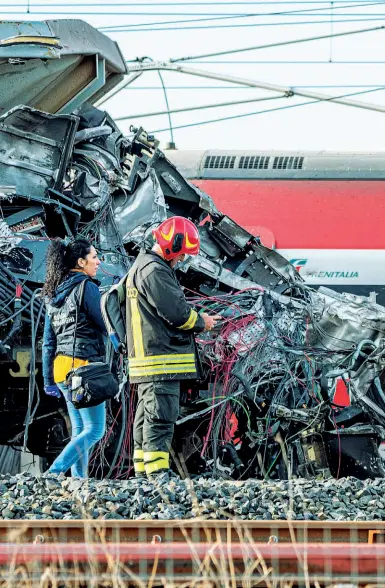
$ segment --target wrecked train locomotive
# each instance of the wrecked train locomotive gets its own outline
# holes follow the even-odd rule
[[[79,20],[33,23],[34,37],[23,23],[1,23],[0,34],[8,43],[0,48],[0,73],[5,81],[18,80],[0,97],[0,200],[1,210],[0,233],[0,368],[3,385],[0,397],[0,443],[23,447],[49,461],[60,450],[68,435],[68,421],[63,404],[41,393],[41,329],[44,306],[39,292],[44,280],[44,257],[50,238],[84,235],[92,239],[103,257],[101,286],[105,291],[124,276],[139,250],[151,237],[151,229],[170,215],[188,216],[200,229],[201,251],[198,257],[188,259],[179,270],[179,278],[195,307],[215,310],[223,319],[217,331],[198,338],[205,378],[185,392],[175,437],[175,458],[193,474],[205,473],[239,478],[335,475],[354,475],[364,478],[384,475],[377,445],[385,437],[384,354],[385,309],[368,299],[307,288],[291,264],[217,209],[209,196],[185,180],[159,149],[157,141],[140,128],[127,141],[109,115],[92,105],[118,82],[125,73],[125,63],[115,43]],[[109,407],[107,434],[93,460],[95,475],[118,477],[130,475],[130,422],[134,409],[134,393],[121,375],[121,398]],[[349,392],[351,407],[333,407],[335,383],[342,382]],[[104,310],[111,329],[120,330],[107,302]],[[110,350],[110,359],[119,373],[122,363]]]

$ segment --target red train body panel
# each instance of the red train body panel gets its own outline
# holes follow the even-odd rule
[[[194,183],[210,195],[218,208],[254,234],[257,226],[263,226],[271,230],[275,237],[275,245],[279,249],[385,249],[385,181],[367,181],[363,180],[349,181],[305,180],[208,180],[194,180]]]

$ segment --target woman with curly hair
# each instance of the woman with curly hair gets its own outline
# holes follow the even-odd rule
[[[43,343],[43,367],[44,389],[46,394],[59,397],[62,393],[66,401],[72,429],[70,441],[50,467],[48,472],[58,474],[71,468],[71,475],[84,478],[88,476],[88,463],[90,450],[103,436],[105,431],[106,412],[105,403],[90,408],[76,409],[70,399],[70,392],[65,383],[67,374],[73,369],[94,361],[102,361],[104,354],[104,345],[103,336],[106,332],[100,308],[100,293],[95,278],[100,262],[96,250],[87,239],[78,238],[67,245],[60,239],[53,240],[48,249],[46,263],[46,280],[44,288],[46,308]]]

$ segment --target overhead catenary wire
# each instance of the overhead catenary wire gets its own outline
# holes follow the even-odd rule
[[[302,15],[300,11],[296,11],[291,14],[286,12],[274,13],[257,13],[236,15],[235,13],[228,15],[214,16],[211,18],[201,18],[197,21],[230,19],[245,18],[264,18],[270,16],[304,17],[311,16],[304,10]],[[14,10],[2,11],[2,14],[25,14],[38,15],[42,14],[57,15],[73,15],[72,10],[57,10],[51,9],[43,11],[41,10],[25,10]],[[89,11],[80,10],[76,13],[80,15],[97,16],[142,16],[137,12],[127,12],[117,11],[113,12],[106,7],[106,11],[97,11],[95,10]],[[376,16],[377,13],[343,13],[339,16]],[[326,13],[314,14],[315,17],[324,16],[330,17],[330,12],[324,12]],[[194,22],[196,19],[182,19],[180,23]],[[170,15],[170,13],[156,13],[152,16],[165,16]],[[141,23],[141,26],[150,26],[155,25],[158,23],[147,23]],[[170,24],[177,23],[177,21],[170,21]],[[125,25],[130,28],[130,22]],[[181,16],[185,16],[185,13],[180,13]],[[377,2],[377,4],[382,4],[382,2]],[[163,21],[159,24],[164,24]]]
[[[204,60],[190,61],[189,64],[196,64],[203,65],[207,64],[224,65],[236,65],[240,64],[247,65],[255,65],[284,64],[292,66],[299,65],[325,65],[329,66],[352,65],[369,65],[384,64],[385,60],[371,60],[367,61],[359,60],[336,60],[330,61],[330,59],[324,60],[297,60],[293,59],[289,60],[259,60],[254,59],[250,60]],[[333,86],[315,85],[307,85],[297,86],[295,87],[301,87],[305,88],[314,87],[331,87]],[[341,87],[346,86],[343,84],[341,85],[334,85],[334,87]],[[133,61],[127,61],[127,63],[133,63]]]
[[[142,72],[133,72],[128,78],[128,79],[123,80],[123,83],[118,85],[119,86],[98,101],[96,102],[96,106],[100,106],[117,94],[122,90],[125,89],[131,84],[138,78],[142,75]]]
[[[204,89],[217,90],[242,90],[240,91],[249,90],[254,90],[254,88],[250,87],[215,85],[217,86],[201,85],[184,85],[182,86],[167,86],[167,90],[200,90]],[[324,89],[341,88],[377,88],[382,84],[379,83],[375,84],[337,84],[327,85],[323,84],[317,85],[305,85],[293,84],[293,87],[298,88],[320,88]],[[144,91],[151,90],[161,90],[162,86],[134,86],[128,90],[134,90]]]
[[[105,26],[100,29],[104,31],[117,29],[123,27],[133,28],[143,26],[150,26],[170,24],[176,24],[196,22],[212,21],[233,19],[262,17],[264,18],[270,16],[288,16],[292,15],[297,16],[305,16],[309,13],[324,10],[324,8],[311,8],[311,9],[274,12],[266,12],[246,14],[238,14],[212,15],[208,18],[189,19],[155,22],[150,22]],[[332,10],[344,9],[354,7],[383,5],[385,1],[381,0],[382,1],[376,1],[369,4],[361,4],[336,7]],[[153,13],[152,16],[162,15],[167,16],[173,15],[173,13]],[[315,16],[331,16],[326,12],[325,14],[317,15]],[[119,13],[122,14],[126,14],[135,15],[135,13]],[[351,14],[346,14],[343,16],[351,16]],[[353,16],[361,16],[359,15],[353,14]],[[364,16],[368,16],[366,13]]]
[[[173,125],[172,126],[171,112],[170,110],[168,98],[167,91],[163,78],[162,74],[160,70],[158,70],[158,74],[161,82],[162,87],[166,105],[167,110],[166,113],[168,117],[169,125],[170,138],[171,144],[174,144]]]
[[[209,57],[213,57],[257,50],[261,50],[296,44],[300,43],[316,41],[325,39],[334,38],[377,31],[384,29],[384,25],[373,27],[352,31],[348,31],[339,33],[330,33],[326,35],[321,35],[303,38],[301,39],[293,39],[286,41],[272,43],[241,48],[231,49],[226,51],[214,52],[209,53],[170,59],[170,62],[177,62],[191,60],[201,59]]]
[[[252,112],[250,113],[245,113],[203,121],[174,126],[174,130],[198,126],[231,120],[275,112],[308,105],[315,104],[320,102],[320,100],[311,100],[303,102],[296,104],[292,104],[265,110]],[[371,90],[353,93],[343,95],[346,97],[351,96],[383,90],[385,90],[385,86],[379,88]],[[153,130],[152,129],[151,133],[156,133],[165,132],[169,129],[166,128]]]
[[[220,2],[142,2],[139,4],[136,2],[132,3],[126,2],[86,2],[72,2],[68,3],[62,2],[55,3],[51,2],[45,3],[35,3],[29,0],[27,2],[27,8],[37,8],[66,7],[71,8],[88,7],[92,8],[117,6],[126,7],[134,7],[139,8],[144,6],[153,7],[175,7],[180,6],[184,8],[190,6],[194,7],[201,6],[230,6],[228,1]],[[300,0],[293,2],[297,5],[313,6],[322,4],[323,5],[331,3],[326,0]],[[246,2],[248,1],[237,1],[231,2],[231,6],[266,6],[266,1]],[[373,0],[338,0],[338,4],[365,5],[369,5],[373,4]],[[17,4],[13,3],[3,3],[2,6],[9,8],[26,8],[26,2]],[[269,0],[269,5],[287,6],[287,0]],[[384,1],[377,1],[378,5]]]
[[[261,97],[236,101],[231,101],[220,103],[210,104],[206,105],[194,106],[184,108],[169,110],[165,110],[156,112],[148,113],[138,113],[127,116],[119,117],[115,117],[116,121],[130,120],[136,118],[159,116],[160,115],[188,112],[192,111],[231,106],[242,104],[246,104],[255,102],[259,102],[272,100],[284,98],[281,94],[280,96],[275,96]]]
[[[66,6],[76,7],[83,6],[97,7],[100,6],[130,6],[137,7],[139,2],[79,2],[37,3],[33,2],[33,7]],[[213,6],[227,6],[229,5],[228,1],[200,1],[198,2],[141,2],[140,6]],[[296,0],[294,4],[303,5],[308,5],[327,4],[329,0]],[[237,1],[231,2],[231,5],[246,5],[250,6],[259,5],[266,5],[266,1],[261,0],[257,1],[251,0],[253,1]],[[370,3],[374,0],[337,0],[340,4],[356,2],[365,2]],[[287,0],[269,0],[269,5],[287,5]],[[1,6],[10,7],[25,7],[25,2],[20,4],[10,3],[5,3]],[[31,0],[27,0],[31,7],[32,5]]]
[[[247,28],[257,27],[292,26],[330,24],[330,20],[315,20],[313,21],[281,22],[255,23],[223,25],[201,26],[184,26],[176,28],[172,27],[145,28],[129,29],[124,28],[112,31],[110,31],[110,34],[114,34],[130,32],[133,33],[144,32],[170,31],[174,32],[190,30],[206,30],[210,31],[218,29]],[[367,18],[345,19],[334,20],[335,23],[350,23],[354,22],[358,23],[363,22],[378,22],[380,19],[376,17],[374,18]],[[381,20],[385,20],[385,13]]]

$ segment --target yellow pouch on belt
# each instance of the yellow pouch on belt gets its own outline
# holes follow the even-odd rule
[[[87,365],[90,362],[87,360],[80,359],[62,355],[58,355],[54,361],[54,379],[55,383],[61,383],[65,381],[67,374],[72,370],[70,369],[75,369],[81,366]]]

